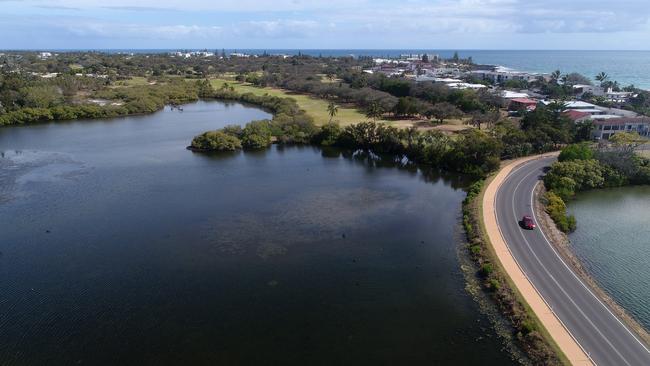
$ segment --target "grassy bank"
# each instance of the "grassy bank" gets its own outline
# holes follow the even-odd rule
[[[234,91],[241,93],[251,93],[261,96],[267,94],[273,96],[294,99],[300,108],[304,110],[313,118],[316,125],[321,126],[329,122],[330,118],[327,107],[329,103],[327,100],[316,98],[301,94],[293,93],[283,90],[275,88],[263,88],[244,83],[238,82],[234,80],[216,79],[211,79],[210,81],[214,89],[221,89],[225,83],[234,88]],[[338,112],[332,120],[338,121],[341,126],[345,126],[364,121],[368,119],[364,114],[353,107],[343,106],[339,106]],[[385,123],[389,121],[379,120]]]
[[[513,331],[513,338],[518,346],[524,350],[534,364],[555,365],[570,365],[569,361],[547,331],[539,319],[534,313],[503,268],[489,240],[483,219],[482,210],[482,203],[486,188],[495,175],[493,175],[484,181],[478,181],[469,189],[468,194],[463,203],[463,222],[468,242],[468,249],[477,269],[477,275],[480,279],[484,289],[495,302],[501,313],[511,324]]]

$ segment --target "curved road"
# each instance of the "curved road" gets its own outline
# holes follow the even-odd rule
[[[524,215],[531,215],[537,223],[532,206],[533,192],[543,173],[543,169],[551,164],[555,158],[543,158],[524,163],[513,170],[498,189],[495,200],[496,215],[499,229],[512,254],[527,277],[576,341],[597,365],[624,365],[633,366],[650,365],[650,351],[587,287],[560,257],[539,228],[531,231],[522,229],[518,223]]]

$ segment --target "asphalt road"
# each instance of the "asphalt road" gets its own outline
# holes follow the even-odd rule
[[[546,302],[578,343],[597,365],[637,365],[650,366],[650,351],[610,310],[606,305],[597,298],[560,257],[539,228],[532,230],[523,230],[518,223],[524,215],[530,215],[537,222],[532,206],[533,192],[543,173],[543,169],[551,164],[555,158],[546,158],[528,162],[514,169],[497,191],[495,206],[499,228],[510,250],[523,271]]]

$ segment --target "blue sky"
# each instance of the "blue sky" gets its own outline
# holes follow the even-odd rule
[[[306,49],[311,48],[418,49],[650,49],[650,7],[647,0],[418,0],[389,1],[385,0],[232,0],[228,1],[216,0],[0,0],[0,49],[149,48],[217,48]]]

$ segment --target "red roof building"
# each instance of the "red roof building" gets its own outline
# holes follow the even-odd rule
[[[591,118],[591,114],[587,112],[583,112],[576,110],[568,110],[564,112],[565,117],[566,116],[570,119],[575,122],[581,122],[587,120]]]
[[[525,110],[530,111],[535,110],[538,103],[538,101],[534,99],[526,98],[514,98],[510,100],[509,109],[510,110],[516,111]]]

